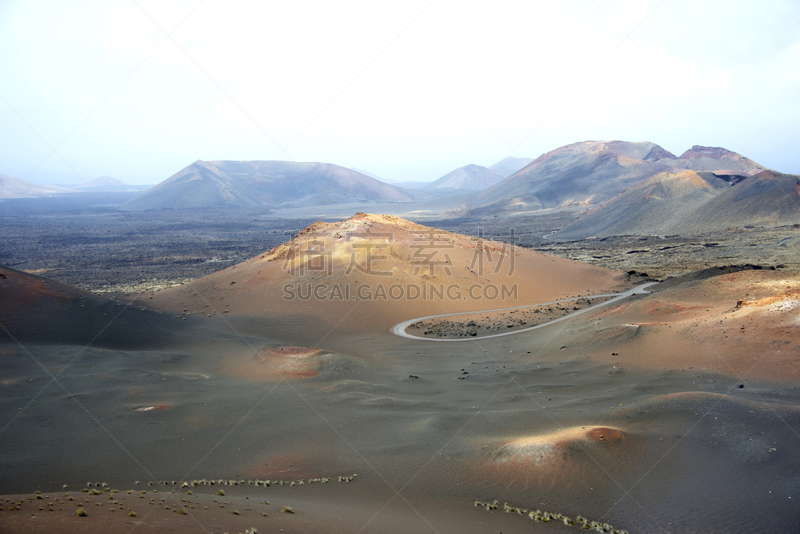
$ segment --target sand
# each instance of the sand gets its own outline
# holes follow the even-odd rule
[[[503,337],[444,344],[398,337],[389,330],[397,322],[437,311],[469,311],[482,302],[376,304],[355,301],[352,308],[275,300],[273,263],[259,257],[190,285],[131,304],[88,295],[4,268],[0,280],[0,416],[0,532],[149,532],[244,532],[254,526],[259,532],[579,532],[579,526],[533,520],[504,506],[584,518],[631,532],[788,532],[800,529],[798,451],[800,420],[798,274],[775,271],[744,271],[705,278],[667,281],[647,293],[539,329]],[[622,275],[520,251],[517,276],[556,281],[519,291],[527,304],[624,288]],[[289,484],[190,485],[200,480],[283,480]],[[498,501],[496,510],[474,505]],[[556,282],[564,272],[579,278]],[[73,514],[81,502],[88,516]],[[203,298],[218,312],[208,313]]]

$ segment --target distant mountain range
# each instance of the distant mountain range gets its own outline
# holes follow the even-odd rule
[[[678,157],[652,142],[588,141],[562,147],[542,155],[508,178],[486,190],[466,198],[463,206],[477,213],[517,213],[553,208],[596,205],[612,198],[628,188],[661,172],[673,170],[718,171],[750,175],[767,169],[744,157],[726,149],[695,146]]]
[[[437,196],[458,193],[464,194],[483,190],[499,182],[518,171],[533,160],[529,158],[521,158],[509,156],[487,168],[476,164],[469,164],[453,170],[433,182],[417,181],[393,181],[384,179],[370,172],[354,168],[353,170],[360,173],[401,188],[412,189]]]
[[[73,189],[81,191],[107,191],[112,192],[133,191],[149,189],[152,186],[133,185],[117,179],[107,176],[101,176],[85,184],[81,184],[76,186],[72,186]]]
[[[723,148],[694,146],[678,157],[653,142],[589,141],[565,146],[544,154],[505,180],[479,193],[467,196],[459,215],[477,217],[511,215],[547,209],[592,208],[574,223],[547,237],[554,239],[569,240],[616,235],[646,235],[685,234],[750,225],[779,225],[800,223],[800,182],[798,177],[772,171],[741,155]]]
[[[366,171],[345,168],[330,163],[273,161],[206,161],[198,160],[120,207],[125,210],[135,211],[155,209],[220,207],[225,206],[282,208],[304,207],[351,203],[409,202],[452,193],[466,193],[483,190],[503,180],[505,175],[488,168],[476,165],[465,165],[430,183],[420,182],[388,183]],[[507,158],[496,164],[505,173],[525,164],[526,160],[519,158]]]
[[[419,192],[400,188],[380,181],[353,170],[327,163],[300,163],[281,161],[213,161],[209,162],[198,160],[144,193],[122,205],[122,209],[135,211],[150,209],[218,207],[226,206],[255,207],[299,207],[343,203],[407,202],[425,197]]]
[[[72,192],[70,188],[63,186],[34,184],[20,179],[0,174],[0,199],[15,198],[28,198],[64,194]]]
[[[473,164],[470,164],[465,166],[455,169],[426,186],[425,190],[434,190],[454,192],[462,191],[467,192],[480,191],[502,181],[505,177],[489,168]]]
[[[653,235],[682,234],[750,225],[779,225],[800,223],[800,184],[799,177],[772,171],[741,155],[723,148],[695,145],[678,157],[653,142],[587,141],[561,147],[532,160],[510,156],[489,167],[471,164],[460,167],[431,182],[387,183],[368,173],[327,163],[272,161],[197,161],[120,206],[126,210],[222,207],[297,208],[342,204],[363,204],[413,202],[437,197],[446,198],[453,205],[462,201],[461,209],[450,212],[461,217],[501,217],[554,209],[589,209],[578,220],[549,237],[564,240],[621,235]],[[92,191],[134,191],[138,188],[105,175],[80,186],[41,186],[0,174],[0,198],[49,196]]]
[[[485,167],[471,163],[453,170],[432,182],[409,181],[403,182],[389,182],[365,171],[358,171],[363,174],[390,183],[395,186],[424,192],[436,196],[455,194],[464,194],[482,191],[507,178],[534,160],[527,158],[518,158],[510,156],[499,161],[490,167]]]
[[[479,165],[471,164],[460,167],[446,174],[425,187],[425,191],[454,192],[475,192],[482,191],[500,182],[519,171],[532,161],[528,158],[507,157],[487,168]]]
[[[130,192],[143,191],[151,187],[150,185],[134,185],[106,176],[102,176],[87,183],[64,185],[44,185],[31,183],[15,178],[0,174],[0,199],[15,198],[34,198],[92,192]]]

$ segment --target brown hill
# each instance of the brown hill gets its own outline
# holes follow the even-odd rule
[[[800,176],[782,174],[774,171],[766,170],[734,184],[709,201],[702,209],[698,209],[693,224],[711,227],[754,225],[771,225],[794,224],[800,222]]]
[[[613,351],[619,356],[618,365],[640,367],[654,366],[658,362],[668,362],[671,366],[710,369],[742,379],[756,377],[797,380],[800,376],[797,315],[800,308],[800,277],[795,273],[778,270],[728,267],[710,269],[675,279],[668,280],[643,299],[626,301],[614,309],[601,310],[593,317],[594,322],[575,323],[575,329],[559,341],[570,346],[563,352],[573,355],[589,353],[601,356]]]
[[[175,288],[159,292],[148,303],[171,311],[212,315],[229,312],[266,318],[299,317],[303,336],[311,330],[318,332],[369,331],[387,329],[400,321],[420,316],[453,312],[505,308],[531,303],[547,302],[559,298],[605,292],[620,284],[617,273],[497,242],[479,242],[474,238],[422,226],[396,217],[360,213],[346,220],[333,223],[314,223],[289,242],[235,266]]]
[[[424,246],[432,230],[392,217],[360,214],[343,222],[315,224],[292,241],[238,266],[144,301],[199,312],[185,319],[104,299],[8,269],[0,269],[0,326],[28,335],[21,344],[0,336],[4,471],[0,480],[2,532],[90,532],[135,530],[139,532],[253,531],[348,532],[522,532],[557,529],[607,531],[738,532],[757,521],[764,532],[798,532],[796,497],[797,433],[800,421],[798,320],[800,277],[785,270],[716,269],[664,282],[649,294],[627,299],[544,329],[450,345],[399,338],[383,327],[395,316],[437,307],[482,306],[482,302],[363,299],[338,303],[282,300],[284,282],[315,284],[321,279],[377,289],[380,269],[401,281],[473,283],[475,242],[461,235],[441,234],[439,254],[450,254],[448,264],[437,264]],[[515,273],[486,271],[477,280],[524,282],[530,298],[549,299],[571,291],[601,291],[614,274],[527,251],[506,251],[505,260],[517,259]],[[123,349],[96,348],[94,339],[65,345],[68,327]],[[362,267],[371,253],[372,273],[347,269],[354,258]],[[495,259],[503,253],[500,243],[484,243]]]
[[[174,332],[181,318],[134,306],[129,303],[98,296],[74,287],[6,267],[0,267],[0,342],[46,344],[91,344],[95,346],[125,348],[140,347],[164,343]]]
[[[602,204],[565,228],[548,237],[555,239],[580,239],[588,237],[605,237],[610,235],[631,234],[675,234],[677,228],[686,222],[686,217],[716,194],[716,189],[729,186],[725,181],[712,177],[705,179],[693,171],[670,172],[665,171],[629,188],[612,199]]]

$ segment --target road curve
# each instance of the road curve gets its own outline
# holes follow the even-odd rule
[[[488,310],[481,310],[426,316],[408,320],[395,325],[391,330],[395,335],[414,340],[444,342],[453,342],[474,341],[503,336],[514,335],[549,326],[555,323],[570,319],[576,316],[619,301],[635,294],[647,294],[646,288],[658,284],[658,282],[648,282],[621,293],[615,293],[583,296],[543,303],[508,308]],[[576,311],[567,315],[539,325],[513,331],[483,336],[460,338],[429,338],[412,335],[405,331],[407,327],[416,322],[429,319],[481,313],[492,313],[530,308],[578,300],[584,298],[602,298],[605,297],[615,297],[608,301]]]

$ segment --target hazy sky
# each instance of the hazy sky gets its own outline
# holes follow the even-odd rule
[[[568,143],[593,139],[650,140],[679,155],[694,144],[724,146],[779,171],[800,174],[800,1],[594,0],[487,2],[412,0],[386,2],[166,0],[28,1],[0,0],[0,173],[40,183],[81,183],[105,174],[133,183],[157,183],[197,159],[324,161],[366,170],[391,180],[432,180],[465,163],[489,165],[507,156],[533,157]]]

